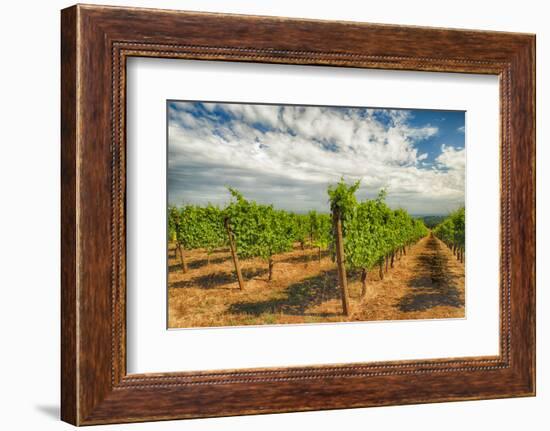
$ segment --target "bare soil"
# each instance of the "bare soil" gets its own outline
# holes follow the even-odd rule
[[[365,297],[361,298],[360,274],[348,274],[348,281],[352,314],[348,317],[342,314],[342,306],[336,266],[325,252],[319,262],[318,249],[310,248],[302,250],[297,244],[293,251],[275,256],[273,279],[268,282],[268,263],[260,259],[241,260],[242,273],[245,280],[245,290],[239,290],[229,249],[217,250],[209,256],[204,250],[186,251],[188,270],[185,274],[172,244],[169,248],[168,300],[170,328],[329,322],[418,319],[461,318],[465,316],[464,303],[464,264],[459,262],[445,245],[433,236],[427,236],[407,250],[407,254],[395,260],[394,267],[385,272],[383,281],[379,276],[378,269],[369,272],[367,280],[368,291]]]

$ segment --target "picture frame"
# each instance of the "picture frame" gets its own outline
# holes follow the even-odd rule
[[[535,35],[526,34],[353,23],[85,5],[76,5],[61,12],[61,315],[61,419],[75,425],[83,425],[423,403],[528,396],[535,396]],[[137,57],[360,68],[371,69],[488,74],[500,77],[500,221],[500,277],[500,354],[496,356],[265,368],[134,374],[126,372],[126,89],[126,60]]]

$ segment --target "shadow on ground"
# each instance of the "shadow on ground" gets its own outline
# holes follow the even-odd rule
[[[449,272],[448,262],[448,258],[440,252],[441,245],[434,237],[428,238],[427,248],[427,252],[418,257],[420,274],[425,274],[410,281],[409,286],[413,288],[413,292],[403,297],[396,306],[403,312],[424,311],[437,306],[464,307],[464,302],[456,285],[456,277]]]
[[[307,278],[297,283],[292,284],[283,292],[286,296],[282,298],[256,302],[240,302],[231,305],[228,310],[231,313],[240,314],[240,313],[257,316],[267,313],[273,314],[280,313],[292,315],[299,315],[318,316],[325,317],[334,314],[330,313],[314,314],[305,312],[308,308],[336,298],[340,298],[340,291],[338,287],[337,276],[337,271],[334,269],[329,271],[325,271],[316,276]]]
[[[278,260],[276,262],[287,263],[303,263],[307,264],[312,263],[318,263],[318,259],[319,259],[317,250],[313,250],[306,254],[291,256]],[[329,251],[323,250],[321,253],[321,258],[324,258],[329,255]]]
[[[193,260],[187,263],[188,269],[198,269],[203,267],[209,265],[219,264],[227,261],[232,258],[229,256],[222,256],[220,257],[213,257],[209,260],[206,258],[201,259]],[[182,271],[182,266],[180,262],[175,264],[169,265],[169,272],[178,271]]]
[[[237,278],[235,274],[221,271],[210,273],[205,275],[192,278],[189,280],[183,280],[174,282],[170,284],[170,288],[199,288],[204,289],[225,288],[221,286],[231,283],[236,282]],[[261,268],[251,268],[249,269],[242,269],[242,274],[245,282],[253,278],[262,276],[267,274],[267,269]]]

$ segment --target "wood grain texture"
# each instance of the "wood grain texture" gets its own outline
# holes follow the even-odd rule
[[[62,419],[75,425],[372,406],[533,395],[535,390],[535,184],[534,100],[535,40],[533,35],[350,23],[93,6],[75,6],[62,12]],[[372,68],[494,74],[500,76],[501,134],[501,345],[499,357],[472,358],[447,358],[429,360],[282,368],[126,375],[125,346],[125,183],[126,59],[131,56]]]
[[[62,262],[61,273],[62,288],[61,293],[61,311],[62,315],[61,336],[61,416],[63,420],[72,423],[77,422],[78,399],[77,390],[77,377],[78,373],[77,354],[77,303],[76,258],[77,254],[76,227],[76,155],[77,151],[76,136],[76,110],[77,100],[76,87],[77,41],[76,8],[68,9],[62,16],[61,35],[61,138],[62,142],[61,153],[61,247]]]

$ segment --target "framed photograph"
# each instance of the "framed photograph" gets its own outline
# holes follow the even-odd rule
[[[276,105],[169,100],[167,105],[168,145],[168,248],[168,328],[176,328],[392,320],[465,318],[465,111],[391,109],[339,106]]]
[[[528,396],[535,395],[535,35],[81,5],[62,10],[62,156],[62,352],[61,413],[63,421],[83,425]]]

